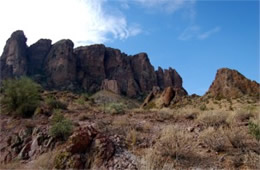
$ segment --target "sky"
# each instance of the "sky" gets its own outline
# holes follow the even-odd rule
[[[61,39],[70,39],[74,42],[75,47],[83,45],[102,43],[109,47],[120,49],[122,52],[132,55],[142,52],[147,52],[151,63],[156,69],[160,66],[165,69],[171,67],[177,70],[183,80],[183,85],[190,95],[194,93],[202,96],[208,89],[215,77],[217,69],[225,67],[237,70],[250,79],[259,82],[260,78],[259,61],[259,0],[22,0],[0,0],[0,53],[2,53],[6,41],[15,30],[23,30],[27,38],[27,43],[29,46],[41,38],[48,38],[53,40],[53,43]]]

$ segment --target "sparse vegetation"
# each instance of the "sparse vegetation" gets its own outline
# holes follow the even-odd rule
[[[110,103],[105,105],[104,106],[104,112],[107,112],[113,114],[121,114],[125,113],[125,105],[122,103]]]
[[[200,137],[200,138],[204,144],[205,143],[210,149],[212,149],[217,152],[225,151],[225,147],[227,143],[227,139],[225,135],[224,134],[223,130],[219,128],[217,130],[212,127],[207,128],[209,129],[204,130]]]
[[[58,100],[53,97],[48,97],[46,100],[47,105],[52,109],[66,109],[67,106],[65,106],[67,105]]]
[[[12,79],[3,81],[4,96],[2,100],[1,99],[1,103],[7,111],[13,115],[16,115],[24,117],[28,117],[32,116],[40,101],[40,85],[39,85],[30,79],[26,77],[22,77],[18,79]]]
[[[60,138],[58,139],[66,140],[71,134],[73,130],[73,126],[72,121],[68,120],[70,119],[65,118],[63,114],[61,114],[60,110],[55,110],[54,114],[51,120],[51,124],[50,135],[55,138]]]
[[[255,123],[252,121],[250,121],[249,124],[248,128],[249,126],[249,133],[254,136],[257,140],[258,142],[260,139],[260,125],[256,123]]]
[[[228,113],[226,112],[209,111],[208,111],[206,112],[202,112],[204,113],[199,114],[197,121],[202,124],[208,127],[210,126],[218,128],[219,127],[223,125],[227,125],[227,123]]]

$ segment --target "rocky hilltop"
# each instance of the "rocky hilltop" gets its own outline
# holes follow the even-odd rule
[[[0,59],[1,73],[1,80],[25,75],[31,77],[48,89],[69,90],[79,90],[87,92],[95,92],[104,89],[109,90],[116,93],[125,95],[129,97],[134,97],[149,93],[155,85],[162,90],[168,87],[183,91],[186,96],[187,92],[182,88],[182,79],[175,69],[170,68],[164,70],[160,67],[156,71],[153,66],[152,66],[146,53],[141,53],[131,56],[124,54],[120,50],[106,47],[103,45],[93,45],[74,48],[74,43],[70,40],[64,39],[52,44],[52,41],[47,39],[41,39],[35,43],[28,47],[26,43],[27,39],[24,34],[24,32],[19,30],[20,31],[15,31],[7,41]]]
[[[211,85],[206,95],[210,95],[216,97],[233,98],[242,97],[243,95],[258,96],[259,96],[260,92],[260,85],[256,82],[248,79],[240,73],[238,71],[226,68],[223,68],[218,70],[216,74],[215,79]]]

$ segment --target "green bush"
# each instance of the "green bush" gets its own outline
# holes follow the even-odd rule
[[[53,97],[48,97],[46,100],[47,105],[52,109],[66,109],[67,105],[66,107],[66,104],[63,103],[58,100],[57,100]]]
[[[51,122],[50,135],[55,138],[60,138],[62,140],[67,140],[67,139],[71,134],[73,130],[73,125],[71,120],[65,118],[60,112],[60,110],[55,110],[54,112],[53,119],[52,117]]]
[[[4,96],[2,100],[1,99],[1,103],[7,110],[7,111],[20,116],[24,117],[28,117],[32,116],[35,110],[39,104],[40,102],[40,89],[41,89],[40,85],[36,83],[30,79],[26,77],[22,77],[19,79],[14,79],[4,80],[3,83],[3,90]]]
[[[105,106],[105,110],[103,111],[113,114],[119,114],[124,113],[125,107],[126,106],[122,103],[109,103],[109,104]]]
[[[249,124],[248,128],[249,126],[249,133],[254,136],[257,140],[258,142],[260,139],[260,128],[259,124],[253,123],[255,122],[250,121]]]

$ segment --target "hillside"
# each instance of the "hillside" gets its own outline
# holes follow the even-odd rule
[[[0,60],[1,72],[0,106],[1,110],[0,119],[0,169],[102,169],[128,170],[187,169],[260,169],[260,117],[259,84],[248,79],[237,71],[226,68],[218,70],[215,79],[206,94],[202,96],[188,94],[182,86],[182,79],[175,69],[154,70],[146,53],[129,56],[116,49],[109,48],[102,45],[95,45],[73,48],[73,42],[69,40],[62,40],[52,45],[50,40],[42,39],[29,47],[26,44],[26,38],[22,31],[15,31],[7,42]]]

